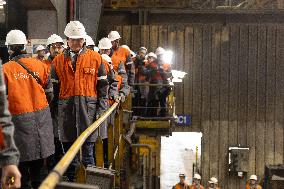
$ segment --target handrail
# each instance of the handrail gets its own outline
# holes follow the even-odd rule
[[[114,103],[103,115],[84,131],[76,140],[70,148],[50,173],[45,179],[40,186],[39,189],[53,189],[59,181],[61,176],[63,175],[74,158],[88,137],[106,120],[118,106],[118,103]]]

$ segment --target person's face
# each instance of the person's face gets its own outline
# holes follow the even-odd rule
[[[45,53],[45,51],[44,50],[41,50],[37,51],[38,56],[40,57],[44,57]]]
[[[255,185],[256,184],[256,180],[250,180],[251,185]]]
[[[118,48],[120,43],[120,39],[116,39],[118,40],[115,40],[111,42],[112,44],[113,49],[117,49]]]
[[[138,56],[140,59],[144,59],[146,55],[145,51],[141,50],[138,52]]]
[[[49,49],[51,57],[54,57],[60,53],[63,52],[64,49],[61,43],[53,43],[55,44],[51,44],[50,49]]]
[[[70,47],[71,51],[78,52],[82,49],[84,44],[84,40],[83,38],[77,39],[73,39],[69,38],[68,41],[68,46]]]
[[[210,183],[209,186],[210,188],[214,188],[214,183]]]
[[[100,51],[100,54],[105,54],[110,55],[111,50],[109,49],[100,49],[99,53]]]
[[[201,181],[197,179],[193,179],[193,181],[195,184],[199,184],[200,182]]]
[[[151,57],[148,57],[148,61],[151,62],[155,61],[155,58]]]
[[[185,178],[186,177],[180,177],[180,183],[183,184],[184,184]]]

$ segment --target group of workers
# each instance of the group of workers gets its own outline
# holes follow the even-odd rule
[[[192,185],[187,184],[185,180],[186,177],[185,174],[179,174],[180,182],[175,185],[172,189],[204,189],[205,187],[201,185],[201,177],[200,175],[196,173],[193,177]],[[262,187],[258,184],[257,183],[257,177],[256,175],[252,175],[251,174],[250,179],[246,185],[246,188],[244,189],[262,189]],[[215,177],[211,177],[208,183],[207,189],[220,189],[220,187],[218,185],[218,179]]]
[[[48,171],[52,169],[81,133],[97,119],[115,102],[124,102],[127,96],[132,92],[137,106],[149,106],[155,107],[148,112],[143,113],[153,116],[158,115],[165,116],[166,98],[170,90],[167,85],[150,87],[147,93],[147,86],[135,86],[134,83],[143,84],[147,82],[155,84],[167,84],[171,75],[170,64],[164,61],[163,57],[164,49],[160,47],[154,52],[147,53],[146,47],[141,47],[136,55],[126,46],[120,46],[120,34],[116,31],[111,31],[107,37],[101,39],[97,48],[91,37],[87,35],[84,25],[78,21],[70,21],[66,26],[64,33],[67,39],[67,47],[65,47],[63,39],[57,34],[52,34],[47,40],[47,47],[39,45],[36,49],[38,55],[36,59],[26,52],[27,39],[25,34],[19,30],[11,30],[6,37],[6,43],[9,55],[9,62],[5,63],[0,70],[0,117],[2,129],[0,133],[0,145],[1,149],[0,156],[0,164],[2,168],[2,188],[38,188]],[[94,143],[99,136],[103,141],[104,155],[108,153],[107,129],[108,123],[103,123],[98,130],[89,137],[82,147],[82,163],[86,166],[95,164],[94,153]],[[66,180],[75,181],[75,171],[78,161],[76,156],[66,172]],[[47,59],[45,51],[49,51]],[[14,181],[10,183],[12,176]]]

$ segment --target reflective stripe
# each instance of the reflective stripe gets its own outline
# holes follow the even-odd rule
[[[4,85],[0,86],[0,91],[3,92],[1,91],[6,91],[6,87],[7,86]]]
[[[53,92],[53,87],[52,87],[48,89],[45,89],[45,92]]]
[[[51,78],[51,82],[54,83],[58,83],[59,81],[60,80],[52,79]]]
[[[102,76],[98,77],[98,80],[106,80],[107,78],[106,74],[105,76]]]
[[[120,70],[119,69],[118,74],[126,74],[126,71],[124,70]]]
[[[126,65],[134,64],[133,63],[133,62],[127,62]]]

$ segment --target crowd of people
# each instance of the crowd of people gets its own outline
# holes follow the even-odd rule
[[[202,185],[201,184],[201,177],[200,175],[196,173],[193,177],[192,185],[187,184],[185,180],[186,176],[185,174],[179,174],[180,182],[175,185],[174,185],[172,189],[204,189],[206,188]],[[262,187],[257,183],[257,179],[258,180],[256,175],[251,175],[249,180],[246,185],[246,189],[262,189]],[[211,177],[208,183],[207,189],[220,189],[218,182],[218,179],[215,177]]]
[[[25,34],[19,30],[11,30],[6,37],[6,43],[9,55],[9,61],[3,65],[3,74],[1,68],[0,92],[1,102],[0,112],[4,147],[1,153],[0,163],[3,168],[3,188],[18,188],[21,183],[21,188],[38,188],[43,179],[47,174],[52,169],[81,133],[97,119],[115,102],[124,102],[127,97],[133,97],[134,106],[143,107],[135,112],[142,116],[166,116],[166,98],[170,90],[168,84],[171,77],[171,64],[163,56],[167,51],[159,46],[155,52],[148,52],[146,47],[139,48],[136,55],[127,45],[120,46],[120,34],[116,31],[111,31],[107,37],[100,39],[97,48],[91,37],[87,35],[84,25],[78,21],[71,21],[66,26],[64,33],[67,40],[67,46],[65,46],[64,41],[58,34],[52,34],[47,40],[46,47],[42,45],[37,46],[36,50],[37,56],[33,57],[26,52],[27,39]],[[94,132],[87,140],[82,147],[82,163],[86,166],[95,164],[94,143],[99,136],[103,141],[104,147],[104,158],[105,166],[108,166],[107,158],[108,140],[107,131],[108,123],[103,123],[98,131]],[[75,172],[79,157],[75,157],[67,171],[65,179],[69,181],[75,181]],[[166,84],[164,85],[147,86],[147,84]],[[10,182],[9,178],[13,177],[14,181]]]

